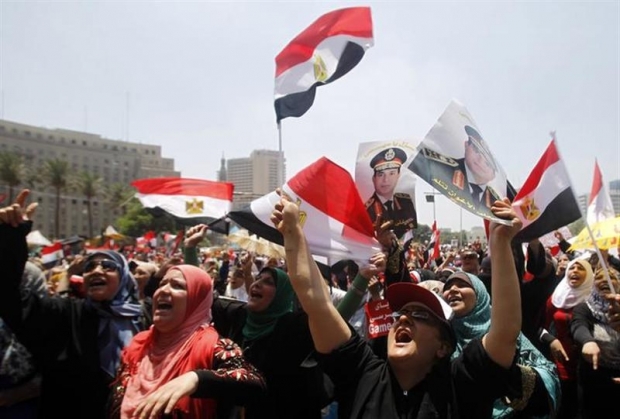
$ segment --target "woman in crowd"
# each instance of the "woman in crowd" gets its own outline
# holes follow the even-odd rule
[[[127,419],[133,417],[151,417],[160,413],[171,414],[175,417],[192,418],[215,418],[219,400],[243,405],[245,400],[257,400],[262,393],[264,386],[262,378],[254,367],[245,362],[241,349],[229,339],[221,338],[210,324],[213,295],[212,279],[204,270],[190,265],[179,265],[169,269],[155,292],[153,302],[153,327],[138,334],[124,351],[113,394],[112,417]],[[163,385],[182,374],[195,370],[199,370],[182,378],[197,385],[200,377],[202,398],[173,398],[166,404],[157,402],[166,391]]]
[[[267,384],[267,394],[261,400],[245,401],[245,418],[321,418],[321,410],[329,401],[325,391],[322,371],[311,357],[312,342],[305,314],[301,312],[293,312],[293,292],[286,273],[278,268],[263,268],[250,287],[248,304],[227,305],[224,309],[218,307],[219,315],[213,322],[219,330],[230,331],[222,324],[242,325],[241,336],[237,338],[243,348],[245,358],[262,373]],[[210,397],[208,379],[206,375],[198,372],[198,381],[190,380],[192,372],[172,381],[150,399],[144,411],[155,405],[173,405],[175,401],[173,395],[190,395],[201,398]],[[220,299],[216,299],[213,304],[215,309]]]
[[[588,419],[609,417],[610,408],[620,396],[620,330],[617,319],[617,312],[611,316],[612,304],[609,300],[620,291],[620,283],[618,279],[618,272],[610,268],[608,272],[613,290],[609,283],[604,269],[597,269],[594,275],[594,285],[588,299],[573,308],[573,316],[570,327],[573,339],[580,347],[581,355],[578,368],[579,384],[582,396],[582,415],[584,419]]]
[[[258,403],[252,405],[246,404],[245,419],[257,418],[321,418],[321,409],[330,403],[330,384],[316,360],[312,356],[314,347],[306,313],[292,310],[294,296],[288,275],[280,268],[264,267],[254,279],[251,274],[253,260],[249,254],[241,260],[241,268],[244,272],[249,298],[247,304],[228,304],[220,299],[214,300],[214,324],[223,336],[227,334],[243,347],[245,358],[263,373],[267,386],[267,396]],[[185,259],[190,263],[197,263],[197,258],[193,249],[207,230],[199,225],[188,230],[185,242]],[[382,255],[376,257],[376,264],[385,267],[385,259]],[[184,388],[185,394],[192,394],[195,388]],[[199,386],[193,397],[203,396]],[[324,281],[325,292],[330,293]]]
[[[361,418],[417,418],[421,417],[462,418],[490,418],[494,401],[505,394],[512,396],[521,396],[521,388],[510,387],[510,384],[521,383],[521,370],[514,362],[517,337],[521,326],[520,302],[518,278],[510,244],[521,223],[507,200],[496,202],[491,209],[495,216],[512,220],[511,226],[492,222],[489,229],[493,250],[490,255],[494,260],[494,291],[493,323],[473,339],[462,354],[450,362],[450,357],[456,343],[449,320],[452,314],[450,306],[433,292],[412,283],[402,282],[387,286],[386,295],[395,320],[389,331],[387,341],[387,361],[383,361],[373,354],[370,348],[339,316],[323,289],[318,270],[315,266],[299,219],[300,207],[285,195],[275,207],[271,219],[283,236],[293,283],[301,304],[308,315],[315,347],[325,363],[325,368],[334,383],[340,417]]]
[[[28,253],[25,237],[33,224],[28,219],[33,210],[32,204],[26,209],[24,205],[30,191],[24,190],[19,195],[14,205],[0,210],[0,265],[4,275],[0,283],[0,315],[32,354],[41,371],[42,379],[40,413],[43,418],[105,418],[109,388],[118,367],[121,351],[142,327],[139,320],[141,312],[135,280],[131,277],[126,259],[118,253],[110,251],[99,251],[88,256],[85,261],[83,274],[87,295],[85,299],[77,299],[41,296],[34,293],[20,296],[19,284]]]
[[[495,354],[495,363],[511,372],[509,381],[502,381],[501,385],[508,393],[494,403],[493,418],[514,417],[554,417],[559,398],[559,382],[555,366],[542,355],[517,329],[513,336],[502,333],[505,342],[515,342]],[[457,340],[456,349],[452,355],[453,359],[460,356],[474,340],[481,339],[488,353],[491,344],[488,340],[493,323],[499,323],[501,329],[506,326],[496,320],[495,311],[491,309],[491,299],[483,283],[477,276],[460,271],[450,276],[446,281],[443,292],[443,298],[454,311],[454,317],[451,321]],[[494,291],[494,310],[499,302],[495,301],[496,294]]]
[[[133,271],[133,275],[136,280],[138,287],[139,294],[139,298],[142,302],[146,298],[152,296],[147,293],[146,287],[149,282],[155,275],[159,269],[157,265],[153,263],[144,262],[138,261],[133,261],[136,265]]]
[[[557,367],[561,385],[562,395],[558,419],[575,418],[578,414],[578,401],[577,368],[578,352],[573,341],[570,330],[573,308],[587,299],[591,292],[594,278],[591,266],[587,260],[578,259],[570,262],[561,281],[557,286],[547,303],[545,328],[541,331],[540,340],[549,346],[549,353]]]
[[[227,286],[226,284],[225,296],[231,298],[242,301],[247,302],[248,296],[246,287],[245,276],[243,270],[239,267],[233,267],[229,272]]]

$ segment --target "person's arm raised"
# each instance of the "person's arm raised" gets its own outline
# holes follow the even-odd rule
[[[517,340],[520,332],[522,323],[521,302],[519,281],[511,248],[511,242],[522,226],[521,220],[517,217],[508,200],[504,199],[503,201],[496,201],[491,208],[494,215],[500,218],[512,221],[512,227],[494,222],[490,222],[490,231],[491,263],[493,268],[492,277],[491,327],[483,339],[483,345],[490,358],[498,364],[506,368],[510,367],[514,358]]]
[[[326,286],[317,265],[313,259],[308,247],[302,227],[299,223],[299,210],[298,206],[278,190],[282,198],[272,211],[271,220],[284,237],[284,244],[289,276],[293,287],[304,310],[308,316],[309,327],[311,332],[316,350],[320,353],[330,353],[350,339],[351,332],[347,324],[333,305]]]

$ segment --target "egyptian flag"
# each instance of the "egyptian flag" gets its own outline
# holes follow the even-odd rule
[[[54,265],[60,260],[64,257],[63,247],[61,242],[57,242],[51,245],[43,247],[41,251],[41,262],[47,266]]]
[[[440,248],[439,250],[440,242],[440,232],[436,226],[436,219],[432,226],[432,232],[430,241],[428,245],[428,254],[427,265],[430,266],[433,261],[439,257],[440,253]]]
[[[155,215],[160,216],[166,214],[173,217],[182,224],[189,225],[194,225],[202,223],[209,224],[225,216],[232,206],[234,184],[227,182],[217,182],[199,179],[177,178],[152,178],[136,180],[130,184],[137,189],[136,196],[145,208]]]
[[[530,241],[579,219],[581,214],[577,201],[573,192],[566,168],[558,153],[554,138],[513,201],[512,206],[523,223],[523,228],[514,239],[523,242]]]
[[[360,62],[366,50],[374,44],[371,12],[369,7],[352,7],[333,11],[322,16],[290,42],[276,57],[275,100],[275,109],[278,122],[287,117],[300,117],[313,105],[316,87],[333,82],[347,73]]]
[[[588,225],[593,225],[604,220],[616,217],[610,195],[604,183],[601,171],[596,160],[595,161],[595,168],[593,181],[586,217]]]
[[[350,174],[344,169],[323,156],[289,180],[281,189],[300,207],[300,220],[312,255],[327,257],[331,264],[343,259],[350,259],[364,263],[375,253],[380,251],[380,246],[374,237],[374,227]],[[254,201],[243,210],[229,212],[228,217],[250,232],[278,244],[283,245],[283,237],[270,220],[271,213],[281,198],[273,192]]]

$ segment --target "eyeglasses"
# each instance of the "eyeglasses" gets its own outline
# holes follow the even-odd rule
[[[107,259],[101,260],[92,260],[87,262],[84,267],[84,273],[89,273],[95,270],[99,265],[104,272],[120,271],[120,266],[115,262],[111,260]]]
[[[432,320],[432,315],[429,311],[418,309],[413,310],[402,310],[392,313],[392,317],[396,320],[405,315],[408,319],[428,322]]]

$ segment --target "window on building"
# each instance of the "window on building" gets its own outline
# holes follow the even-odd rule
[[[83,146],[86,146],[87,145],[87,141],[83,140],[82,143]]]
[[[74,139],[72,139],[71,142],[71,144],[76,144],[76,140]]]

